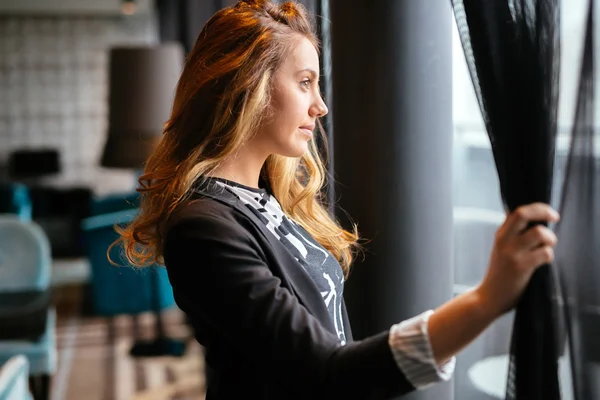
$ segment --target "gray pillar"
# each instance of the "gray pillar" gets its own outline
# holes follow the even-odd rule
[[[451,167],[453,130],[452,125],[452,13],[449,1],[431,0],[357,0],[351,3],[343,0],[330,0],[333,97],[333,114],[336,192],[338,217],[346,225],[346,212],[358,225],[359,230],[370,242],[365,244],[365,259],[358,257],[346,288],[346,300],[355,338],[361,338],[388,328],[395,323],[440,305],[451,298],[453,278],[452,261],[452,180]],[[412,394],[405,398],[445,400],[452,398],[452,383],[437,385],[425,391]]]

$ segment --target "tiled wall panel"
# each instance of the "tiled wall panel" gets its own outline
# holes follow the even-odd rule
[[[45,183],[60,187],[82,186],[91,188],[100,195],[117,191],[131,190],[135,182],[132,172],[124,170],[112,170],[98,166],[106,138],[107,122],[107,73],[108,49],[114,45],[152,43],[157,41],[157,28],[155,18],[148,14],[130,17],[82,16],[37,17],[33,16],[0,16],[0,165],[5,165],[10,151],[23,148],[57,148],[61,155],[62,173],[45,179]]]

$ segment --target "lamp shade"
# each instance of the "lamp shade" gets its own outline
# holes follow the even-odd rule
[[[109,71],[109,114],[108,135],[100,165],[107,167],[141,169],[144,162],[162,135],[164,125],[170,114],[175,89],[183,66],[184,54],[183,49],[178,42],[145,46],[112,48],[110,52]]]

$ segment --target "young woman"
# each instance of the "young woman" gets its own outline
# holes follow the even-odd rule
[[[304,7],[293,3],[277,4],[257,0],[240,2],[215,14],[206,24],[188,58],[176,91],[173,109],[162,138],[140,178],[142,202],[138,218],[120,233],[130,263],[141,266],[156,262],[166,265],[177,303],[192,321],[198,341],[205,347],[207,364],[214,372],[207,391],[207,399],[384,399],[451,378],[455,354],[479,335],[495,319],[513,307],[537,267],[552,260],[556,236],[543,225],[526,230],[530,221],[556,221],[559,215],[546,204],[527,204],[509,215],[497,234],[487,273],[478,288],[453,299],[435,310],[429,310],[362,341],[353,341],[342,292],[357,244],[357,232],[342,229],[321,203],[319,194],[324,180],[323,165],[312,137],[322,132],[319,120],[328,110],[319,93],[318,41]]]

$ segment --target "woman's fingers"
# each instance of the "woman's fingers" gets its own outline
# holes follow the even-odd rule
[[[505,223],[504,230],[504,237],[508,237],[515,236],[519,234],[528,227],[531,222],[538,221],[557,222],[559,219],[559,214],[547,204],[543,203],[533,203],[519,207],[509,214]]]
[[[554,232],[550,229],[543,225],[539,224],[532,227],[526,231],[517,238],[518,246],[525,250],[533,250],[539,247],[544,246],[554,246],[557,242],[557,238]]]
[[[558,213],[552,209],[549,205],[541,203],[532,203],[518,208],[508,215],[502,226],[498,229],[487,273],[479,289],[490,302],[492,308],[504,312],[513,307],[525,288],[535,269],[554,260],[554,247],[557,242],[556,235],[543,222],[554,222],[559,220]]]
[[[543,265],[550,263],[554,260],[554,250],[552,246],[546,245],[537,248],[529,253],[525,256],[526,260],[526,265],[530,265],[534,268],[537,268]]]

